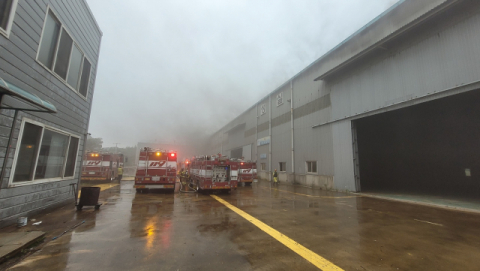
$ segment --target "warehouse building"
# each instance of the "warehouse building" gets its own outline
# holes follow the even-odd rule
[[[87,134],[102,33],[99,28],[85,0],[62,1],[58,0],[28,1],[24,0],[0,0],[0,92],[1,96],[0,125],[0,162],[2,166],[0,181],[0,227],[10,223],[20,216],[28,216],[46,208],[74,202],[74,192],[80,176],[84,141]]]
[[[341,191],[420,194],[460,198],[478,198],[480,191],[480,124],[478,120],[480,106],[480,1],[466,0],[405,0],[399,2],[272,92],[214,134],[209,140],[207,152],[256,160],[260,177],[269,180],[273,169],[280,171],[279,181]]]

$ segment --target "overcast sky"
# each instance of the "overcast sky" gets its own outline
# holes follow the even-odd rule
[[[106,148],[118,142],[120,147],[133,146],[138,142],[187,143],[192,140],[192,134],[202,136],[212,134],[255,103],[394,4],[396,0],[208,0],[201,1],[160,0],[87,0],[90,7],[103,33],[89,132],[95,137],[102,137]]]

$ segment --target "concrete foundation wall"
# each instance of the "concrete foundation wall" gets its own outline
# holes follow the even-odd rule
[[[308,174],[310,175],[296,175],[294,184],[298,184],[300,185],[314,188],[318,188],[326,190],[330,190],[334,189],[334,181],[333,176],[316,175],[312,175]]]
[[[284,183],[294,185],[299,185],[326,190],[336,189],[334,185],[334,180],[333,176],[306,174],[308,175],[296,175],[288,173],[282,172],[278,172],[278,179],[280,183]],[[259,179],[265,181],[269,181],[270,172],[261,172],[257,175]]]
[[[12,209],[10,212],[15,214],[0,220],[0,228],[2,228],[16,223],[18,217],[30,217],[36,214],[61,207],[66,205],[71,204],[72,210],[75,210],[74,203],[74,199],[70,197],[62,197],[60,196],[58,200],[53,201],[49,200],[38,201],[42,204],[35,204],[39,202],[32,201],[29,206],[28,203],[22,207],[18,208],[18,207]]]

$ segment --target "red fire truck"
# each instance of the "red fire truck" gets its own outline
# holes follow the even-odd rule
[[[112,181],[117,178],[118,172],[118,167],[123,167],[124,159],[123,154],[103,153],[95,152],[91,152],[87,151],[83,161],[81,181]]]
[[[239,166],[238,179],[239,182],[242,182],[246,184],[251,184],[255,178],[256,180],[257,178],[257,167],[256,162],[248,161],[244,161],[242,160],[238,162]]]
[[[135,183],[134,188],[136,188],[137,192],[146,191],[149,189],[162,189],[174,191],[175,185],[177,174],[177,153],[173,151],[157,150],[152,150],[149,148],[144,148],[140,153],[135,179]]]
[[[212,156],[198,156],[191,159],[188,168],[190,178],[190,182],[198,187],[198,190],[220,190],[229,191],[237,188],[238,182],[238,163],[229,159],[225,156],[217,155]]]

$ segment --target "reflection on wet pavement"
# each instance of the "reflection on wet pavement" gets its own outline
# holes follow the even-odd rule
[[[25,259],[10,270],[87,270],[91,269],[108,270],[318,270],[310,263],[207,194],[179,193],[135,193],[132,181],[122,181],[120,186],[103,191],[101,195],[104,204],[98,212],[87,208],[80,213],[68,208],[38,219],[46,221],[44,231],[54,228],[61,232],[70,225],[86,220],[85,224],[57,239],[49,242],[39,251]],[[231,194],[218,194],[222,199],[289,237],[345,270],[426,270],[476,270],[480,263],[480,216],[472,214],[412,205],[346,194],[292,186],[271,187],[269,183],[262,182],[240,188]]]

